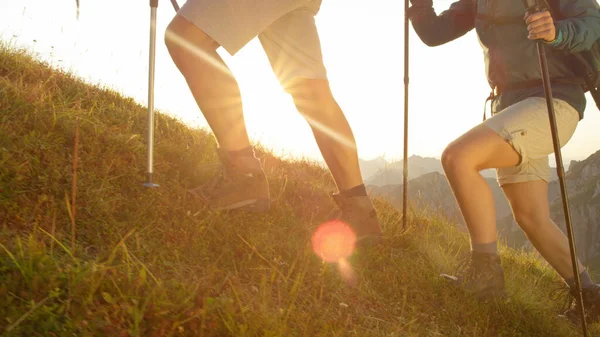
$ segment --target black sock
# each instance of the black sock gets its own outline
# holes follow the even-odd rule
[[[498,254],[497,249],[497,241],[496,241],[489,243],[479,244],[471,243],[471,250],[475,252],[482,253],[497,255]]]
[[[252,146],[248,146],[248,147],[238,150],[234,151],[228,151],[232,158],[233,157],[249,156],[253,157],[255,155]]]
[[[589,274],[587,270],[585,270],[580,274],[580,278],[581,284],[582,289],[588,288],[595,285]],[[567,283],[571,289],[575,289],[575,277],[573,277],[566,280]]]
[[[350,190],[341,191],[341,194],[346,195],[344,196],[348,197],[367,196],[367,193],[366,188],[364,184],[362,184],[349,189]]]

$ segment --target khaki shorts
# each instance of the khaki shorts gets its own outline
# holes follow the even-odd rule
[[[549,165],[549,155],[554,152],[553,141],[545,98],[531,97],[510,106],[487,119],[484,123],[511,144],[521,157],[520,163],[514,167],[497,169],[497,178],[500,185],[538,180],[551,181],[551,171]],[[554,99],[554,107],[559,137],[560,147],[564,146],[572,137],[580,120],[578,111],[562,99]]]
[[[208,35],[233,56],[257,35],[273,70],[284,89],[294,78],[326,79],[326,72],[323,62],[320,41],[315,23],[315,16],[321,7],[321,0],[264,0],[260,1],[242,0],[187,0],[178,13]]]

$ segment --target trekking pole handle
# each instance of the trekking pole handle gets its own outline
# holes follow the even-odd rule
[[[540,12],[543,10],[540,6],[537,0],[522,0],[524,6],[529,14],[533,14],[539,12]]]
[[[538,13],[536,12],[540,12],[542,11],[539,6],[539,4],[538,6],[537,4],[527,8],[527,12],[531,14]]]
[[[538,2],[538,0],[522,0],[527,12],[530,14],[541,12],[547,9],[540,6]],[[539,43],[540,42],[544,42],[544,38],[538,38],[534,40]]]

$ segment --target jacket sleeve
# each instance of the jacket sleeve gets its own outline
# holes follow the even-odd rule
[[[587,0],[565,1],[559,1],[563,18],[555,22],[557,40],[552,44],[555,48],[571,52],[579,52],[591,49],[591,47],[600,37],[600,9],[595,0]]]
[[[474,0],[460,0],[452,3],[448,9],[437,15],[432,6],[432,0],[411,0],[412,5],[409,9],[408,14],[411,21],[412,25],[420,39],[428,46],[436,46],[444,44],[462,36],[474,28],[475,12]],[[588,1],[596,1],[594,0],[585,0]]]

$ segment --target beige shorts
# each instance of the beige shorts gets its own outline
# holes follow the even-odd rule
[[[551,177],[549,162],[549,155],[554,152],[553,141],[545,98],[533,97],[519,102],[499,112],[488,119],[484,123],[511,144],[521,157],[520,163],[514,167],[497,169],[497,177],[499,185],[538,180],[550,181]],[[580,119],[577,110],[563,100],[554,99],[554,104],[560,147],[564,146],[572,137]]]
[[[294,78],[326,79],[326,72],[323,62],[320,41],[315,23],[315,16],[319,11],[322,0],[265,0],[261,1],[241,0],[187,0],[178,13],[208,35],[233,56],[257,35],[273,70],[284,89]]]

